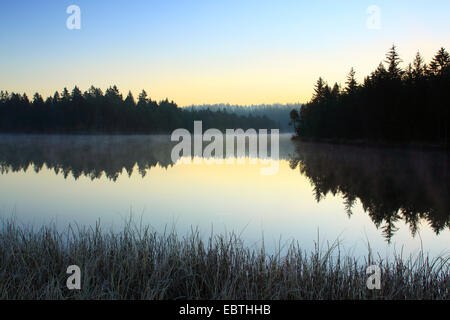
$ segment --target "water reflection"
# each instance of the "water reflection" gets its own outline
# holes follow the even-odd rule
[[[309,143],[293,143],[287,135],[280,139],[280,159],[289,161],[291,169],[298,169],[310,181],[317,203],[329,194],[340,196],[344,199],[347,214],[351,216],[353,207],[358,200],[377,228],[381,229],[386,240],[390,241],[397,230],[396,225],[401,221],[405,222],[409,227],[414,237],[418,231],[421,221],[426,221],[436,234],[450,228],[450,185],[449,154],[442,152],[367,148]],[[121,174],[132,175],[135,169],[142,178],[153,168],[157,166],[168,169],[174,165],[171,159],[171,152],[174,145],[169,136],[24,136],[4,135],[0,137],[0,170],[1,174],[31,170],[38,172],[45,167],[66,178],[70,176],[76,179],[83,175],[93,180],[105,178],[115,182]],[[279,193],[272,195],[282,201],[284,192],[281,187]],[[301,212],[303,204],[299,203],[297,209]]]
[[[397,230],[396,222],[402,220],[409,225],[412,235],[416,235],[421,219],[426,220],[436,234],[450,227],[450,182],[449,153],[432,151],[423,152],[419,151],[369,148],[325,144],[297,143],[295,155],[290,159],[290,167],[294,169],[299,168],[300,172],[308,178],[313,187],[316,199],[319,203],[327,194],[340,195],[344,198],[347,215],[352,216],[352,208],[358,198],[377,228],[381,228],[386,240],[390,241]]]
[[[31,168],[38,172],[45,166],[58,174],[62,173],[65,178],[72,176],[77,180],[81,175],[88,176],[91,180],[100,179],[103,175],[115,182],[124,169],[130,177],[133,173],[133,169],[137,167],[140,175],[144,178],[150,169],[158,165],[166,169],[174,165],[171,156],[172,148],[179,142],[170,142],[170,136],[165,135],[111,136],[80,136],[70,135],[66,136],[40,135],[23,135],[17,136],[11,135],[0,136],[0,173],[26,171]],[[288,160],[294,148],[287,134],[280,141],[280,158]],[[247,138],[245,155],[249,154]],[[190,155],[194,156],[193,148]],[[209,143],[203,142],[204,147]],[[223,154],[226,155],[225,145]],[[268,147],[270,151],[270,138]]]
[[[133,175],[133,170],[136,166],[142,178],[147,174],[148,170],[158,165],[165,168],[172,166],[171,153],[172,145],[168,136],[3,136],[0,140],[0,167],[1,173],[15,172],[22,171],[26,172],[29,168],[33,168],[35,172],[39,172],[44,166],[53,170],[57,174],[63,174],[65,178],[72,175],[76,180],[82,175],[87,176],[92,180],[101,178],[103,174],[109,179],[115,182],[124,169],[129,176]]]

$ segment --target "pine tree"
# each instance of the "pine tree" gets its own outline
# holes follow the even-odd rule
[[[21,98],[22,103],[28,105],[30,104],[28,96],[27,97],[26,93],[23,93],[22,97]]]
[[[332,89],[331,90],[331,97],[336,100],[338,99],[341,91],[340,87],[338,83],[335,83]]]
[[[375,82],[378,83],[376,82],[382,81],[387,78],[388,74],[388,72],[384,66],[382,62],[381,61],[377,68],[371,75],[370,79]]]
[[[427,67],[422,57],[418,51],[415,58],[415,59],[413,63],[413,76],[415,79],[419,79],[424,77],[425,76]]]
[[[392,79],[399,79],[402,75],[402,71],[399,67],[399,66],[402,61],[399,56],[399,55],[396,50],[396,46],[394,44],[386,55],[386,59],[385,61],[388,65],[388,69],[387,69],[389,77]]]
[[[118,104],[122,102],[123,101],[123,97],[120,93],[116,85],[113,86],[108,88],[105,93],[105,97],[107,98],[110,103]]]
[[[347,77],[346,86],[345,92],[348,94],[353,94],[356,90],[357,86],[357,82],[355,78],[355,74],[356,74],[353,67],[352,67]]]
[[[59,91],[55,91],[54,95],[53,96],[53,100],[52,100],[54,104],[56,104],[60,102],[60,96],[58,92]]]
[[[70,94],[67,88],[65,87],[63,90],[62,94],[60,95],[62,96],[61,99],[63,102],[67,102],[70,101]]]
[[[148,101],[147,94],[145,90],[142,90],[138,97],[138,101],[137,106],[139,107],[143,107],[147,105]]]
[[[82,98],[82,93],[80,89],[79,89],[76,85],[72,91],[71,96],[71,97],[73,101],[76,101]]]
[[[130,90],[124,102],[127,107],[134,107],[136,104],[133,96],[131,92]]]
[[[45,103],[44,102],[44,101],[42,97],[39,93],[36,92],[33,97],[33,105],[35,106],[39,106]]]
[[[430,64],[430,68],[434,75],[438,75],[443,73],[450,68],[450,56],[448,52],[442,47],[435,56]]]
[[[321,102],[325,99],[326,93],[326,89],[327,85],[326,84],[321,77],[318,80],[314,89],[314,94],[312,100],[314,102]]]

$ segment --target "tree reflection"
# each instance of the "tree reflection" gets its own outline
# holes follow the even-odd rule
[[[36,173],[46,167],[53,170],[57,174],[62,174],[65,178],[71,176],[77,179],[81,176],[87,176],[92,180],[101,178],[103,174],[109,179],[115,181],[125,171],[130,177],[135,167],[143,178],[149,169],[158,165],[164,168],[174,165],[171,159],[171,151],[172,145],[168,136],[30,136],[4,136],[0,141],[0,173],[26,171],[32,167]]]
[[[320,201],[328,194],[339,195],[343,197],[347,214],[351,216],[353,207],[358,199],[363,207],[377,227],[381,229],[386,239],[389,243],[397,230],[396,223],[401,220],[408,224],[413,236],[417,234],[421,220],[426,221],[437,234],[450,226],[450,182],[449,159],[448,153],[435,151],[420,151],[370,148],[326,144],[298,143],[294,154],[290,160],[290,167],[294,169],[299,168],[300,172],[308,178],[313,187],[316,200]]]
[[[169,135],[137,135],[133,136],[115,135],[1,135],[0,140],[0,173],[24,171],[25,172],[31,168],[36,172],[40,172],[45,167],[51,169],[57,174],[61,174],[66,178],[70,176],[77,179],[81,176],[87,176],[92,180],[99,179],[104,175],[109,179],[115,181],[125,171],[130,177],[136,167],[142,177],[152,168],[159,165],[165,169],[174,165],[171,156],[172,148],[179,142],[171,142]],[[289,155],[293,150],[293,145],[287,135],[280,140],[280,157],[287,160]],[[245,153],[249,156],[248,138]],[[194,143],[190,155],[194,155]],[[226,150],[224,145],[223,155],[226,156]],[[210,142],[203,142],[204,147]],[[236,155],[236,144],[234,149]]]

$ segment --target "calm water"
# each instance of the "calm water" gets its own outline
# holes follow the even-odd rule
[[[105,228],[119,229],[131,212],[136,219],[162,232],[166,226],[173,227],[183,236],[196,226],[203,235],[235,231],[251,246],[260,247],[262,236],[267,249],[272,250],[293,240],[298,241],[305,250],[311,250],[318,238],[321,246],[339,239],[348,253],[357,256],[367,254],[367,242],[382,255],[402,251],[406,254],[417,252],[421,247],[432,255],[448,253],[450,248],[450,166],[449,155],[441,152],[367,148],[307,143],[293,143],[287,135],[280,138],[279,173],[268,176],[261,175],[260,170],[265,164],[250,164],[247,158],[243,164],[195,164],[171,163],[172,144],[169,136],[26,136],[0,135],[0,217],[15,216],[21,222],[38,226],[52,221],[62,228],[73,222],[83,225],[95,224],[99,219]]]

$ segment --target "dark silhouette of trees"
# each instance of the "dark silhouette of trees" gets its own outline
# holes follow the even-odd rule
[[[179,108],[174,102],[167,99],[157,102],[152,100],[144,89],[140,94],[136,103],[130,91],[124,100],[116,85],[110,87],[104,92],[100,89],[92,86],[83,93],[76,85],[71,92],[65,87],[61,93],[55,92],[53,96],[45,99],[38,93],[34,94],[31,103],[26,94],[21,95],[0,90],[0,132],[23,133],[111,133],[132,134],[169,133],[178,128],[192,129],[194,120],[203,121],[203,129],[214,128],[222,129],[231,128],[243,128],[267,129],[278,128],[277,123],[263,116],[245,115],[239,115],[225,111],[215,112],[208,110],[195,110],[188,108]]]
[[[400,68],[399,66],[402,61],[400,58],[395,46],[394,44],[386,55],[386,58],[385,63],[387,63],[388,67],[388,74],[390,79],[400,80],[402,76],[403,72]]]
[[[360,140],[380,142],[437,144],[449,147],[450,103],[450,55],[444,48],[440,49],[428,65],[418,52],[413,62],[404,70],[400,66],[402,61],[394,44],[386,55],[386,60],[380,63],[377,69],[364,79],[363,84],[358,84],[355,78],[355,72],[353,67],[347,77],[345,90],[341,90],[335,85],[332,90],[321,77],[316,83],[313,96],[310,102],[302,107],[298,117],[294,113],[291,121],[298,137],[337,140]]]
[[[355,77],[356,71],[355,73],[353,66],[347,77],[345,92],[350,95],[355,93],[358,85],[356,80]]]
[[[124,102],[126,108],[134,108],[136,105],[136,103],[132,94],[130,90]]]
[[[216,104],[212,105],[208,104],[202,105],[193,105],[188,107],[188,109],[198,111],[202,110],[219,111],[224,111],[234,113],[241,116],[249,116],[249,115],[262,117],[266,117],[271,120],[274,121],[281,132],[292,132],[293,130],[291,125],[289,125],[290,121],[290,112],[294,109],[299,109],[301,106],[300,102],[295,104],[278,104],[244,105]]]

